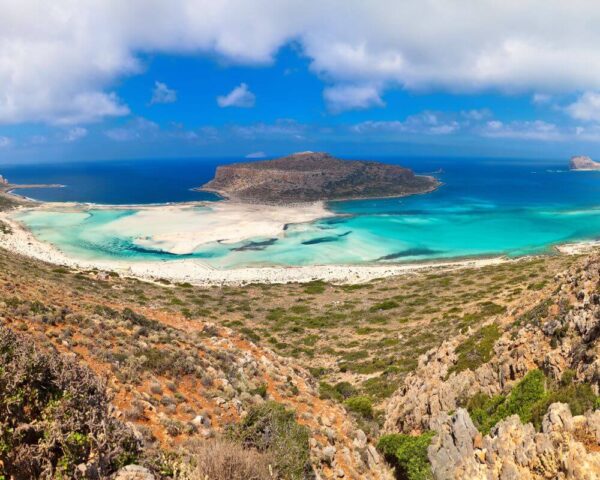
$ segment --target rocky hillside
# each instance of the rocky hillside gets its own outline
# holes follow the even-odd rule
[[[586,156],[573,156],[570,161],[570,170],[600,170],[600,163],[593,161],[590,157]]]
[[[214,179],[203,186],[202,190],[211,191],[235,200],[258,203],[274,203],[285,202],[292,203],[355,198],[401,196],[428,192],[439,186],[439,182],[432,177],[415,175],[411,170],[397,166],[365,161],[349,161],[337,159],[326,153],[304,152],[273,160],[236,164],[218,167]]]
[[[2,252],[0,259],[0,338],[14,338],[13,332],[20,332],[22,345],[35,345],[33,356],[39,351],[56,352],[74,364],[84,365],[107,382],[114,418],[132,430],[142,446],[131,458],[118,458],[105,468],[136,461],[149,470],[129,466],[118,479],[153,478],[203,479],[212,472],[233,467],[235,475],[208,478],[247,479],[361,478],[377,480],[391,478],[390,471],[372,443],[340,402],[320,398],[317,384],[308,371],[268,349],[256,345],[227,328],[203,321],[191,321],[182,315],[157,308],[140,308],[119,300],[121,290],[140,292],[143,284],[91,272],[79,273],[73,287],[59,280],[67,272]],[[96,436],[88,439],[90,424],[79,418],[82,427],[64,420],[49,422],[53,432],[64,423],[72,429],[56,432],[63,444],[46,445],[43,434],[31,436],[27,421],[48,430],[37,418],[29,418],[33,411],[7,389],[23,392],[25,400],[37,405],[39,394],[29,394],[39,375],[47,384],[60,386],[55,395],[51,389],[38,414],[46,421],[55,414],[64,389],[65,373],[48,371],[58,379],[45,379],[45,369],[32,370],[21,362],[17,364],[31,379],[17,372],[13,375],[4,361],[0,370],[0,405],[14,412],[18,406],[24,413],[16,425],[22,435],[0,434],[0,475],[12,478],[26,459],[20,452],[52,450],[53,459],[36,468],[45,473],[38,478],[56,478],[65,468],[70,472],[60,478],[103,478],[78,474],[87,465],[94,467],[92,456],[98,451],[111,458],[120,453]],[[241,466],[245,461],[254,474],[245,474]],[[98,425],[109,425],[112,420],[97,418]],[[261,466],[268,472],[268,477],[256,473]],[[20,447],[3,448],[8,441]],[[191,472],[175,475],[186,466]],[[198,465],[198,458],[206,458],[206,462]],[[7,352],[0,343],[0,354]]]
[[[419,365],[389,402],[386,414],[385,430],[390,434],[384,443],[422,440],[433,476],[437,479],[600,479],[600,418],[598,390],[600,362],[600,261],[597,257],[559,277],[562,286],[549,296],[527,310],[502,317],[468,336],[458,336],[419,358]],[[388,457],[403,452],[398,449],[387,453]]]

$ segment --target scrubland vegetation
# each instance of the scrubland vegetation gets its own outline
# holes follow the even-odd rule
[[[164,479],[180,475],[193,479],[310,478],[309,423],[303,405],[303,385],[291,376],[279,378],[275,387],[249,359],[253,346],[223,332],[223,326],[262,348],[270,349],[310,372],[310,380],[323,400],[344,408],[354,425],[375,442],[381,435],[383,406],[408,372],[414,370],[419,355],[458,333],[467,333],[465,342],[457,348],[458,360],[453,372],[474,368],[489,360],[493,344],[505,328],[494,319],[510,314],[518,302],[536,305],[556,274],[574,261],[574,257],[559,256],[525,260],[492,267],[445,272],[435,271],[355,285],[331,285],[319,281],[301,285],[256,285],[204,288],[164,281],[152,283],[94,271],[79,271],[48,265],[2,252],[0,259],[0,318],[4,338],[16,338],[14,347],[1,347],[0,408],[12,414],[0,428],[0,472],[10,479],[27,457],[42,478],[72,478],[81,464],[103,476],[130,462],[142,463]],[[566,381],[556,386],[546,381],[531,395],[468,399],[467,406],[483,432],[492,426],[491,422],[513,412],[537,421],[544,404],[555,398],[568,399],[583,398],[581,409],[597,400]],[[409,478],[428,478],[423,456],[431,436],[416,437],[394,436],[381,439],[380,450]],[[539,312],[533,310],[515,317],[521,322],[532,321]],[[98,441],[97,425],[110,426],[110,435]],[[78,414],[66,419],[65,410],[92,413],[89,422]],[[520,390],[530,392],[529,378]],[[15,432],[25,424],[33,427]]]

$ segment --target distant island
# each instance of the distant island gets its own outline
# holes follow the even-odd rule
[[[303,152],[272,160],[232,164],[217,167],[215,178],[198,189],[213,192],[233,200],[252,203],[300,203],[324,200],[334,200],[368,198],[399,197],[430,192],[436,189],[441,183],[433,177],[417,175],[411,170],[403,167],[371,161],[354,161],[338,159],[327,153]]]
[[[576,171],[581,171],[600,170],[600,162],[593,161],[590,157],[586,156],[573,156],[570,161],[570,169]]]

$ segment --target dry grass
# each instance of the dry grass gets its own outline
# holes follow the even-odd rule
[[[222,439],[212,439],[208,440],[195,440],[188,443],[185,448],[190,455],[180,468],[179,479],[184,480],[265,480],[277,478],[271,470],[272,459],[268,454],[249,449],[242,449],[238,443]]]

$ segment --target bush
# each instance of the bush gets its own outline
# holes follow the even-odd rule
[[[121,467],[136,460],[139,451],[139,445],[132,432],[123,424],[111,416],[110,400],[104,384],[90,370],[55,352],[45,353],[38,351],[30,338],[18,336],[6,328],[0,326],[0,410],[2,414],[0,418],[0,478],[29,479],[74,478],[77,465],[86,465],[86,479],[106,478]]]
[[[309,282],[305,284],[304,292],[307,294],[320,294],[325,292],[325,289],[326,283],[322,281],[318,280],[310,282]]]
[[[330,399],[338,401],[343,401],[347,399],[356,394],[356,388],[348,382],[340,382],[335,385],[332,385],[326,382],[320,382],[319,387],[319,393],[321,399]]]
[[[491,428],[503,419],[515,414],[519,415],[522,422],[526,423],[531,421],[536,404],[545,398],[545,384],[546,380],[544,374],[539,370],[533,370],[528,373],[513,389],[508,396],[499,395],[494,397],[489,397],[485,395],[481,394],[476,395],[468,402],[467,407],[473,419],[482,433],[488,433]]]
[[[307,427],[299,425],[296,421],[294,412],[286,410],[284,406],[273,401],[269,401],[251,409],[246,417],[236,426],[231,429],[231,439],[237,441],[246,449],[253,449],[271,456],[276,473],[288,480],[304,479],[306,474],[310,472],[309,445],[309,431]]]
[[[392,434],[381,437],[378,443],[377,447],[384,455],[387,461],[395,467],[397,477],[402,479],[411,480],[427,480],[433,478],[429,461],[427,451],[435,432],[427,432],[417,436],[402,434]]]
[[[547,379],[540,370],[533,370],[526,375],[513,389],[508,396],[500,395],[490,397],[483,394],[477,394],[469,400],[467,407],[473,420],[482,433],[488,433],[491,428],[504,418],[514,414],[518,415],[523,423],[531,422],[539,431],[544,416],[551,404],[559,402],[568,404],[574,416],[595,408],[598,403],[598,399],[589,384],[573,382],[573,372],[567,370],[560,382],[548,384],[550,388],[546,390]]]
[[[385,310],[389,310],[397,308],[400,306],[396,301],[392,300],[387,300],[380,303],[378,303],[374,305],[368,309],[372,312],[375,312]]]
[[[488,326],[483,327],[455,349],[455,352],[458,356],[456,364],[449,369],[448,373],[456,372],[457,373],[467,369],[473,370],[486,363],[490,360],[494,344],[500,338],[501,334],[497,325],[493,324]]]
[[[362,396],[356,396],[347,399],[344,403],[345,407],[351,412],[358,414],[365,418],[369,419],[373,419],[373,412],[372,401],[368,397]]]
[[[273,463],[272,457],[267,453],[261,453],[253,449],[245,449],[233,441],[222,439],[212,439],[210,440],[197,440],[186,444],[186,449],[189,453],[183,463],[179,468],[180,473],[179,477],[188,480],[264,480],[275,478],[270,467]]]

